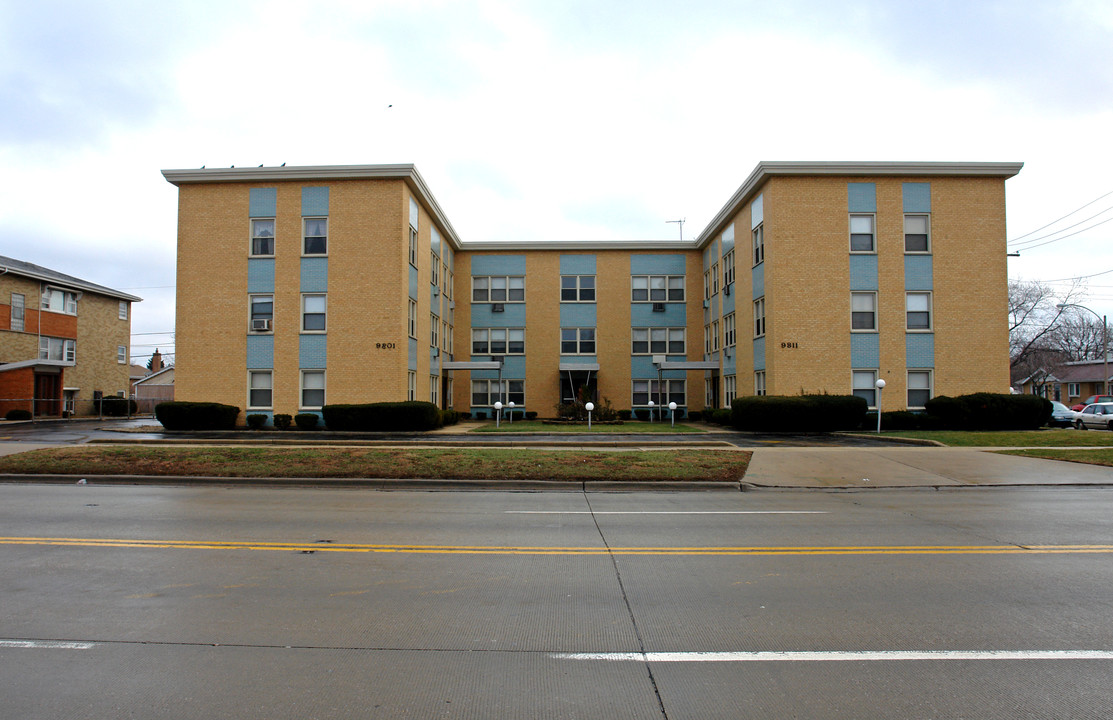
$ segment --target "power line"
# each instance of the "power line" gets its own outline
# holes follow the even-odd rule
[[[1046,245],[1054,243],[1059,241],[1087,231],[1104,224],[1113,221],[1113,218],[1109,218],[1095,224],[1064,236],[1034,245],[1030,245],[1021,249],[1025,250],[1029,250]]]
[[[1014,249],[1029,249],[1033,247],[1037,247],[1040,245],[1032,245],[1032,244],[1066,231],[1091,220],[1113,209],[1113,205],[1097,213],[1074,224],[1048,234],[1019,243],[1022,247],[1014,247]],[[1095,227],[1111,220],[1107,219],[1090,227]],[[1067,235],[1049,242],[1055,242],[1071,235]],[[1084,228],[1081,232],[1089,228]],[[1045,245],[1050,243],[1041,243]]]
[[[1080,211],[1106,197],[1113,195],[1113,190],[1107,193],[1061,217],[1045,225],[1030,232],[1013,239],[1008,243],[1011,244],[1020,240],[1043,230]]]

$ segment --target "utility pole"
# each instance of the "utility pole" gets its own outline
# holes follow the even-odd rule
[[[670,221],[666,221],[665,220],[666,224],[670,224],[675,223],[679,225],[680,235],[680,241],[683,242],[683,225],[686,221],[686,217],[685,219],[674,220]]]

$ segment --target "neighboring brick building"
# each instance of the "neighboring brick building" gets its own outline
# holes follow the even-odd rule
[[[325,403],[420,399],[465,411],[486,412],[501,395],[502,401],[550,417],[557,402],[586,394],[624,409],[675,401],[684,410],[727,406],[732,397],[749,394],[854,393],[875,401],[874,381],[885,378],[884,409],[920,408],[931,395],[1009,391],[1004,181],[1022,168],[1020,163],[761,163],[702,233],[693,242],[462,242],[412,165],[166,170],[163,175],[179,188],[176,398],[225,402],[259,413],[316,411]],[[499,359],[502,370],[464,368],[461,363]]]
[[[96,413],[94,399],[99,395],[126,395],[130,384],[128,351],[131,331],[131,304],[140,298],[26,262],[0,256],[0,417],[15,408],[31,410],[38,416],[87,415]]]

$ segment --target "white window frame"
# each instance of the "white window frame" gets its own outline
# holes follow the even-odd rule
[[[711,267],[711,280],[712,284],[711,293],[712,296],[717,295],[719,291],[720,276],[719,275],[719,262],[714,262]]]
[[[631,329],[631,355],[687,355],[686,328],[682,327],[643,327]],[[654,350],[654,343],[660,343],[663,333],[665,348]],[[672,347],[676,343],[681,343],[681,348],[675,351]],[[645,350],[639,350],[639,344],[644,344]]]
[[[705,354],[709,354],[712,352],[711,347],[711,325],[707,323],[704,327],[705,337],[705,341],[704,345],[705,349]]]
[[[764,337],[767,329],[766,320],[765,295],[753,301],[754,339]]]
[[[440,259],[435,252],[431,250],[430,252],[431,268],[430,285],[439,286],[440,282],[440,270],[441,266]]]
[[[922,213],[906,213],[904,216],[904,230],[905,254],[930,254],[932,246],[930,214]],[[909,250],[909,235],[914,236],[922,233],[909,233],[908,221],[913,218],[918,219],[923,219],[925,227],[924,237],[925,249]]]
[[[849,230],[848,237],[850,252],[854,254],[876,254],[877,248],[876,213],[851,213],[849,216],[848,228]],[[868,235],[870,244],[869,249],[855,249],[855,235],[861,236]],[[855,232],[855,222],[857,219],[861,225],[861,221],[868,220],[870,225],[870,233],[859,232]],[[861,242],[860,238],[857,242]]]
[[[686,301],[686,277],[682,275],[631,275],[631,303],[681,303]]]
[[[417,260],[418,230],[411,225],[409,228],[409,264],[416,268],[417,266]]]
[[[17,332],[21,332],[25,331],[26,308],[26,300],[24,295],[20,293],[11,293],[11,301],[10,330]]]
[[[407,399],[413,402],[416,398],[416,371],[407,371]]]
[[[76,356],[76,341],[73,339],[59,338],[42,335],[39,338],[39,359],[71,362],[75,362]],[[125,348],[125,363],[126,361],[126,345]]]
[[[711,296],[710,287],[711,289],[711,273],[710,268],[704,272],[704,299],[709,300]]]
[[[300,370],[299,403],[300,409],[320,410],[326,403],[327,378],[325,370],[316,369],[314,370]],[[319,390],[321,394],[321,404],[306,403],[306,390],[311,391],[315,391]],[[320,377],[320,383],[321,387],[308,387],[306,382],[307,376]]]
[[[271,409],[273,406],[273,370],[249,370],[247,381],[247,409]],[[266,404],[256,404],[253,402],[255,398],[254,393],[256,390],[260,391],[266,391],[268,394]],[[268,381],[265,386],[255,386],[255,380],[257,375],[261,380],[265,377]]]
[[[118,319],[124,321],[128,320],[129,312],[129,302],[121,300],[118,306]]]
[[[432,404],[440,406],[440,375],[430,374],[430,400]]]
[[[680,379],[667,379],[660,381],[656,379],[633,379],[631,383],[631,407],[648,408],[648,400],[652,400],[654,404],[654,414],[660,409],[663,417],[667,417],[669,402],[677,401],[678,408],[687,406],[687,399],[686,380]],[[644,402],[638,402],[643,399],[644,395]]]
[[[40,302],[40,309],[50,312],[71,315],[77,315],[77,293],[59,288],[48,286],[44,286]]]
[[[723,321],[724,335],[723,345],[728,348],[736,346],[736,316],[733,311],[725,316]]]
[[[471,335],[471,356],[496,356],[512,355],[516,356],[525,354],[525,328],[501,327],[499,328],[472,328]],[[494,343],[499,341],[493,339],[493,333],[502,333],[502,342],[505,348],[503,352],[493,352]],[[511,351],[512,343],[520,342],[520,349],[515,352]],[[477,343],[482,343],[483,347],[477,349]]]
[[[417,302],[413,299],[409,299],[408,304],[408,337],[416,339],[417,337]]]
[[[505,406],[511,401],[515,402],[515,411],[525,408],[525,380],[502,379],[502,392],[500,393],[499,381],[494,379],[488,380],[480,380],[472,379],[470,401],[472,407],[493,407],[494,403],[501,400]],[[484,402],[476,403],[477,395],[483,395]]]
[[[498,304],[525,303],[525,276],[519,275],[472,275],[472,303],[489,303]],[[496,292],[503,292],[505,299],[495,299]],[[495,281],[503,281],[503,288],[494,287]],[[514,294],[521,295],[512,299]],[[482,284],[486,287],[477,287]]]
[[[755,267],[764,261],[764,250],[763,223],[759,223],[752,231],[753,265]]]
[[[254,334],[268,334],[273,333],[274,307],[274,298],[272,294],[253,294],[249,296],[249,317],[248,332]],[[268,317],[257,317],[255,310],[255,306],[257,302],[261,304],[269,301],[271,305],[271,311]],[[270,320],[270,330],[262,331],[258,331],[254,329],[254,320],[263,319]]]
[[[440,318],[434,314],[430,314],[430,347],[439,348],[440,336],[439,337],[440,327]]]
[[[766,395],[766,371],[762,370],[754,372],[754,394],[757,396],[762,396]]]
[[[128,364],[128,349],[126,345],[117,345],[117,364]]]
[[[596,275],[590,274],[560,276],[560,303],[595,303],[597,298]],[[585,279],[590,281],[590,287],[583,287]],[[566,281],[572,281],[573,287],[566,287]],[[566,292],[572,295],[572,299],[565,298]],[[585,294],[590,294],[590,297],[585,297]]]
[[[926,403],[921,403],[913,404],[911,395],[913,391],[927,391],[927,396],[925,400],[929,400],[934,396],[933,381],[933,371],[930,369],[908,369],[907,374],[906,393],[907,409],[923,409]],[[912,381],[913,375],[926,375],[927,381],[927,387],[912,387]]]
[[[261,217],[250,219],[249,257],[274,257],[276,249],[276,221],[274,217]],[[269,241],[269,248],[270,252],[256,252],[257,241]],[[257,224],[262,223],[269,223],[270,236],[262,234]]]
[[[865,292],[851,292],[851,333],[874,333],[878,332],[878,303],[877,292],[871,291]],[[872,315],[872,327],[866,328],[854,328],[854,315],[868,313]],[[872,307],[869,311],[863,310],[855,310],[855,298],[864,298],[866,297],[871,298]]]
[[[712,330],[712,352],[718,352],[720,348],[719,320],[713,320],[711,324]]]
[[[732,402],[737,396],[737,377],[734,375],[724,376],[724,407],[731,407]]]
[[[309,257],[326,257],[328,254],[328,217],[316,216],[307,216],[302,218],[302,255]],[[324,235],[309,235],[309,222],[324,222]],[[323,240],[324,246],[324,250],[320,252],[310,252],[308,248],[310,241],[318,239]]]
[[[735,251],[733,248],[725,254],[723,258],[723,281],[724,287],[731,285],[735,282]]]
[[[933,300],[931,291],[911,291],[906,293],[906,330],[911,333],[922,332],[932,332],[933,328]],[[927,318],[927,323],[925,327],[912,327],[911,322],[911,317],[913,313],[922,314],[926,312]],[[913,311],[910,306],[913,304],[913,298],[920,299],[926,299],[927,310],[918,309]]]
[[[560,355],[587,355],[592,356],[596,355],[597,347],[597,336],[595,327],[560,327]],[[565,340],[565,332],[575,332],[575,340]],[[565,343],[571,343],[575,346],[574,350],[570,352],[565,349]],[[590,339],[585,339],[584,336],[585,331],[590,333]],[[591,349],[584,349],[588,344]]]
[[[877,393],[876,382],[878,375],[878,370],[874,369],[868,369],[854,368],[852,372],[851,393],[867,400],[869,409],[876,410],[877,398]],[[866,379],[868,377],[868,386]]]
[[[300,332],[303,334],[323,334],[327,332],[327,294],[323,293],[304,293],[301,297],[301,328]],[[324,310],[320,312],[308,312],[307,307],[307,300],[320,298],[324,303]],[[317,316],[321,316],[323,323],[323,327],[310,329],[306,328],[306,321],[308,316]]]
[[[1081,397],[1080,387],[1081,383],[1073,382],[1067,384],[1067,393],[1068,397]]]

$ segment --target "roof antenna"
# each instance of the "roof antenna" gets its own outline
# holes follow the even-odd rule
[[[685,219],[674,220],[670,221],[664,221],[668,224],[675,223],[679,225],[680,235],[680,241],[683,242],[683,225],[686,221],[686,217]]]

